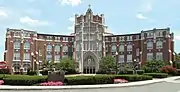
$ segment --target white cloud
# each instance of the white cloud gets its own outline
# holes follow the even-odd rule
[[[136,18],[144,20],[145,20],[149,19],[143,15],[144,14],[138,13],[136,16]]]
[[[80,0],[57,0],[63,5],[67,4],[68,5],[77,6],[83,2]]]
[[[48,25],[50,24],[46,21],[42,21],[30,18],[31,17],[26,16],[21,18],[20,17],[20,22],[26,24],[27,24],[31,26],[39,26]]]
[[[75,17],[70,17],[69,20],[73,22],[75,21]]]
[[[8,13],[6,9],[4,7],[0,7],[0,16],[3,17],[8,17]]]
[[[176,40],[180,40],[180,33],[179,35],[175,35],[174,37]]]

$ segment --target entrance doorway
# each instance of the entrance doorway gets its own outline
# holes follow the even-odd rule
[[[84,59],[83,72],[85,74],[95,74],[96,72],[96,62],[93,56],[90,55],[88,56]]]

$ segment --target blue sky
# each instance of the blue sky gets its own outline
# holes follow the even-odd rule
[[[4,53],[4,45],[6,28],[13,28],[28,29],[37,31],[41,33],[64,34],[69,34],[73,32],[72,28],[75,14],[84,14],[87,9],[90,3],[94,14],[99,14],[103,13],[105,16],[105,20],[106,24],[111,32],[115,34],[132,33],[139,32],[142,30],[157,28],[163,28],[170,27],[171,31],[175,33],[175,48],[176,52],[180,52],[180,48],[177,47],[180,45],[180,13],[178,12],[180,8],[180,0],[0,0],[0,34],[2,34],[0,37],[1,41],[0,46],[0,52]],[[3,60],[3,57],[0,57],[0,60]]]

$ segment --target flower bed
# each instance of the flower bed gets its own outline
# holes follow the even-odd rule
[[[2,80],[0,80],[0,85],[4,84],[4,81]]]
[[[40,86],[62,86],[63,84],[63,82],[59,82],[61,81],[55,82],[52,81],[48,82],[40,83]]]
[[[115,84],[120,83],[127,83],[128,81],[124,79],[114,79],[114,82]]]

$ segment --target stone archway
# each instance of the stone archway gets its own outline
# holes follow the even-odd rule
[[[98,66],[98,59],[95,54],[96,53],[91,52],[87,52],[84,54],[83,65],[83,73],[86,74],[95,74],[98,69],[97,70]]]
[[[20,64],[13,64],[13,72],[20,72]]]

